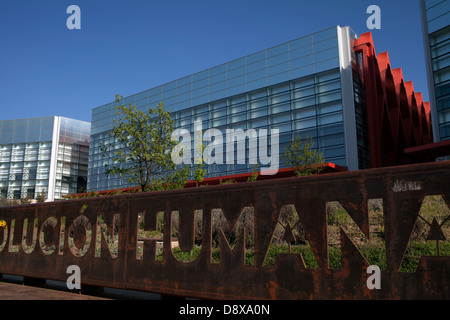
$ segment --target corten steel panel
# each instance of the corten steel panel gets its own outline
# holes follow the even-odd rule
[[[150,193],[144,193],[0,208],[0,220],[5,220],[8,226],[5,234],[0,227],[0,273],[66,281],[68,265],[80,266],[82,284],[148,291],[162,294],[219,299],[450,299],[450,256],[421,257],[416,273],[398,272],[423,199],[427,195],[441,195],[450,206],[450,161],[298,178],[290,178]],[[343,269],[329,269],[328,262],[327,224],[326,201],[339,201],[365,234],[369,235],[368,199],[383,199],[387,268],[381,272],[381,289],[368,289],[366,285],[368,263],[345,233],[341,234]],[[282,206],[287,204],[295,205],[302,225],[310,242],[318,267],[306,270],[301,254],[279,254],[273,268],[263,265]],[[240,237],[232,251],[221,238],[221,259],[219,264],[211,263],[212,223],[212,208],[221,208],[229,222],[236,221],[242,209],[248,206],[254,207],[255,229],[255,265],[244,265],[244,237]],[[193,243],[193,214],[196,209],[203,209],[203,231],[202,250],[199,257],[190,263],[176,261],[169,244],[171,237],[171,211],[180,211],[180,246],[187,251]],[[155,261],[156,243],[152,240],[145,240],[142,260],[136,258],[138,213],[145,213],[145,229],[155,229],[158,210],[164,212],[164,252],[162,261]],[[114,234],[113,225],[114,216],[118,215],[117,225],[119,238],[117,258],[110,253],[103,234],[101,240],[101,250],[95,250],[95,239],[97,235],[97,218],[103,216],[110,234]],[[81,247],[91,238],[90,246],[84,256],[76,257],[69,248]],[[31,253],[24,253],[21,239],[24,218],[29,221],[24,244],[30,247]],[[33,250],[33,223],[38,217],[35,246]],[[62,217],[65,217],[64,237],[60,251]],[[42,247],[50,247],[54,243],[54,251],[46,256]],[[71,228],[75,244],[68,244]],[[85,228],[90,225],[93,232],[86,234]],[[14,218],[14,231],[11,224]]]

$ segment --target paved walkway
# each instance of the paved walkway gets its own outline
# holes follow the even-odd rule
[[[81,294],[68,291],[65,282],[48,280],[41,285],[24,285],[24,280],[22,276],[7,275],[3,274],[0,278],[0,300],[160,300],[166,298],[156,294],[147,292],[143,292],[110,288],[102,288],[103,290],[89,294]]]
[[[39,287],[28,286],[20,284],[5,282],[0,282],[0,300],[107,300],[104,298],[84,295],[76,293],[62,291]]]

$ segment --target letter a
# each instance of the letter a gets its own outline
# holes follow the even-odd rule
[[[70,30],[77,29],[81,29],[81,11],[79,6],[75,5],[70,5],[67,9],[66,13],[71,14],[73,14],[72,15],[68,17],[66,24],[68,29]]]
[[[171,136],[171,140],[175,142],[179,140],[180,136],[182,138],[181,142],[174,146],[171,152],[171,157],[173,164],[178,165],[183,163],[186,165],[192,165],[191,157],[192,159],[191,142],[191,137],[189,131],[185,129],[175,129]]]
[[[381,29],[381,10],[379,6],[375,5],[370,5],[367,9],[366,13],[368,14],[372,14],[367,20],[366,24],[368,29],[372,30],[375,29]]]
[[[81,272],[79,266],[75,265],[71,265],[67,268],[66,273],[68,274],[74,272],[68,278],[66,282],[67,287],[69,290],[78,289],[78,290],[81,288],[80,281]]]
[[[367,287],[371,290],[376,289],[381,289],[380,273],[380,269],[379,267],[375,265],[370,265],[372,266],[369,266],[366,272],[367,273],[372,275],[370,276],[369,276],[366,282]]]

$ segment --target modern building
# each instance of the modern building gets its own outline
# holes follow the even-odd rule
[[[89,153],[90,131],[90,123],[63,117],[52,116],[46,117],[0,121],[0,188],[1,196],[11,199],[22,199],[27,198],[34,199],[43,193],[49,201],[61,199],[65,195],[78,192],[86,189]]]
[[[370,168],[434,161],[435,157],[431,154],[422,150],[416,151],[424,146],[431,146],[432,151],[436,151],[436,147],[433,143],[430,103],[424,101],[421,93],[415,91],[412,81],[404,81],[401,67],[393,69],[387,51],[377,55],[371,33],[366,33],[354,42],[353,49],[356,58],[353,67],[356,118],[357,124],[360,128],[358,132],[358,138],[359,154],[366,154],[366,159],[370,159],[368,163]]]
[[[404,148],[417,146],[432,140],[429,106],[421,100],[421,94],[415,93],[412,84],[406,85],[400,72],[393,73],[387,55],[378,60],[370,33],[359,36],[349,27],[336,26],[217,66],[124,98],[124,103],[134,105],[140,110],[147,111],[149,106],[155,107],[160,101],[170,111],[178,129],[186,129],[194,135],[194,124],[201,122],[202,131],[213,128],[225,133],[227,129],[269,129],[277,129],[279,133],[279,155],[296,135],[312,137],[316,147],[320,149],[326,161],[353,170],[412,162],[416,160],[403,153]],[[105,167],[112,164],[111,155],[105,157],[99,146],[113,142],[108,133],[113,123],[116,103],[112,102],[92,110],[90,157],[89,161],[88,190],[107,190],[132,186],[118,176],[105,176]],[[215,164],[207,166],[207,177],[234,175],[253,171],[254,167],[250,162],[247,155],[245,164]],[[395,82],[401,85],[393,87]],[[403,99],[400,106],[399,97]]]
[[[434,139],[437,142],[450,139],[450,0],[421,0],[420,3],[422,19],[422,25],[429,91],[432,114]]]

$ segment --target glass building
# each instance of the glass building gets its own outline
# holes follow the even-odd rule
[[[86,189],[87,183],[87,173],[89,153],[90,131],[90,123],[62,117],[51,116],[49,117],[9,120],[0,121],[0,188],[1,196],[11,199],[22,199],[27,198],[34,199],[42,194],[50,201],[61,199],[62,196],[72,193],[76,193]]]
[[[186,129],[193,134],[195,122],[201,121],[203,131],[213,127],[225,133],[227,129],[260,129],[279,129],[279,153],[283,153],[283,148],[297,135],[312,137],[316,147],[320,148],[326,161],[345,166],[352,170],[366,167],[366,163],[358,154],[359,149],[361,154],[365,146],[358,146],[357,130],[364,130],[360,124],[357,128],[356,121],[352,64],[354,57],[352,45],[357,36],[349,27],[336,26],[217,66],[124,98],[123,104],[131,103],[144,112],[162,102],[166,110],[170,111],[177,129]],[[116,103],[113,102],[93,109],[92,114],[88,185],[88,190],[105,190],[130,187],[127,181],[117,176],[105,176],[105,167],[112,164],[111,155],[105,157],[100,149],[100,145],[114,143],[108,133],[113,123]],[[222,176],[250,172],[254,169],[254,164],[250,164],[247,153],[247,164],[216,164],[207,166],[207,177]]]
[[[450,0],[420,0],[421,9],[423,36],[429,89],[429,93],[433,126],[433,132],[436,142],[450,139],[450,24]]]

